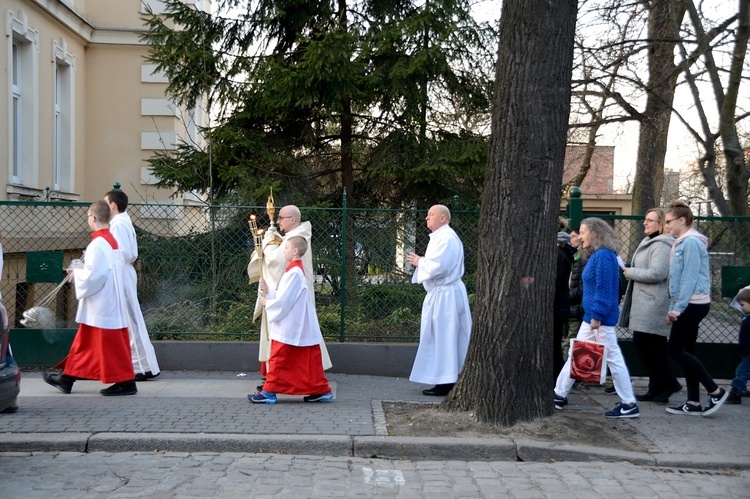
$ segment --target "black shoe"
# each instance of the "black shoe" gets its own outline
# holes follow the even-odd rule
[[[333,398],[332,391],[324,394],[314,394],[307,396],[303,397],[304,402],[312,403],[313,402],[330,402]]]
[[[679,392],[683,389],[683,387],[680,383],[675,380],[675,382],[671,388],[665,391],[670,396]]]
[[[652,401],[655,399],[656,395],[653,394],[649,391],[645,392],[647,393],[641,394],[636,394],[635,397],[637,401]]]
[[[6,408],[4,410],[0,411],[0,414],[11,414],[15,413],[19,411],[19,407],[18,405],[14,403],[15,404],[10,405]]]
[[[668,390],[660,392],[652,397],[651,401],[653,402],[666,404],[669,403],[669,397],[674,393],[672,392],[673,391]]]
[[[742,398],[740,393],[738,392],[733,388],[730,391],[729,395],[727,398],[725,403],[734,405],[743,403],[742,402]]]
[[[259,385],[255,388],[257,389],[257,393],[259,393],[263,391],[263,385]]]
[[[709,394],[707,398],[708,398],[708,402],[701,415],[704,416],[709,416],[718,410],[723,404],[729,396],[729,392],[720,387],[718,394],[714,395]]]
[[[423,395],[434,396],[444,396],[448,394],[454,386],[454,383],[450,383],[448,384],[436,384],[432,389],[426,389],[422,391]]]
[[[616,393],[616,389],[615,389],[614,385],[611,386],[604,389],[604,392],[608,394],[612,394]]]
[[[107,388],[100,390],[100,394],[106,396],[116,396],[133,395],[137,393],[137,387],[135,381],[128,381],[124,382],[116,383]]]
[[[154,375],[151,371],[148,371],[144,373],[137,373],[135,376],[135,381],[138,382],[144,382],[151,379],[158,377],[160,373],[158,373]]]
[[[75,382],[75,378],[58,373],[43,372],[42,376],[44,381],[50,385],[53,386],[62,392],[66,394],[70,394],[72,389],[73,383]]]

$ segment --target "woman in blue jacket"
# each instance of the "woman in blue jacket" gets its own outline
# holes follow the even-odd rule
[[[710,306],[710,293],[709,260],[707,246],[708,238],[691,227],[694,220],[691,210],[683,201],[672,202],[666,215],[665,223],[671,234],[676,237],[671,250],[668,287],[670,304],[666,320],[671,326],[668,345],[670,354],[681,366],[685,375],[688,399],[683,405],[666,408],[668,413],[707,416],[713,414],[724,403],[729,393],[716,384],[700,361],[695,356],[695,348],[700,322],[707,316]],[[699,384],[702,384],[708,393],[708,399],[705,409],[700,405]]]
[[[612,228],[600,218],[587,218],[582,221],[579,234],[584,254],[588,254],[588,260],[582,274],[583,288],[583,322],[577,335],[577,339],[590,340],[596,336],[599,341],[606,344],[606,361],[612,375],[615,389],[622,401],[604,415],[610,418],[639,418],[639,411],[633,391],[628,370],[618,344],[615,328],[619,315],[619,290],[620,282],[617,255],[619,244]],[[554,399],[555,409],[562,409],[567,403],[567,396],[575,381],[570,376],[571,361],[569,357],[556,381]]]

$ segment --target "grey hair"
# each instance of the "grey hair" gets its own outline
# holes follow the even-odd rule
[[[586,225],[589,230],[593,235],[590,247],[586,252],[590,254],[601,248],[609,249],[616,253],[619,252],[620,243],[616,236],[612,227],[603,220],[595,217],[590,217],[581,221],[581,226]]]

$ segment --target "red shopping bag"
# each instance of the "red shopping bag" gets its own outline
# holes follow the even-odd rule
[[[570,377],[574,379],[586,382],[604,384],[607,374],[606,355],[607,351],[605,343],[597,341],[575,339],[571,339],[570,354],[569,354],[571,361]]]

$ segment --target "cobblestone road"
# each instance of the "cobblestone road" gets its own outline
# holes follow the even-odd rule
[[[750,471],[709,471],[652,468],[616,463],[585,463],[575,462],[551,463],[432,461],[418,461],[233,453],[156,453],[0,453],[0,496],[5,498],[102,497],[114,498],[135,497],[167,498],[176,497],[437,497],[570,497],[599,499],[603,497],[697,497],[750,497]]]

